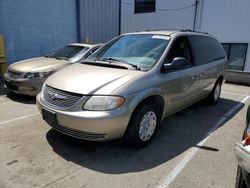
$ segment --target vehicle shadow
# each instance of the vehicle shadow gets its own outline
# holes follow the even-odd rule
[[[4,95],[8,95],[9,91],[8,89],[0,85],[0,96]]]
[[[36,104],[36,97],[32,96],[29,96],[15,93],[11,92],[10,91],[7,95],[8,98],[13,101],[16,102],[28,104]]]
[[[18,102],[28,104],[35,104],[36,102],[35,97],[31,96],[24,95],[11,92],[11,91],[3,86],[0,86],[0,96],[6,96],[6,98],[15,102]]]
[[[220,148],[213,148],[209,146],[199,146],[198,143],[202,141],[211,131],[215,131],[214,126],[220,122],[221,122],[222,117],[226,120],[218,126],[224,126],[227,121],[243,108],[244,104],[236,101],[221,98],[218,104],[214,106],[206,105],[205,102],[200,102],[165,119],[161,127],[157,133],[152,143],[148,146],[142,149],[133,149],[127,146],[120,140],[116,140],[102,143],[85,141],[69,137],[59,133],[52,129],[47,132],[47,140],[53,149],[53,151],[66,160],[89,169],[100,172],[110,174],[120,174],[132,172],[144,171],[158,166],[176,157],[192,147],[195,147],[201,149],[205,149],[210,152],[218,152]],[[230,114],[226,113],[233,108],[236,110]],[[230,115],[227,117],[224,115]]]

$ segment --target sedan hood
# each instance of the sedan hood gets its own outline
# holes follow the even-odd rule
[[[21,61],[15,63],[9,66],[9,69],[14,71],[21,72],[34,72],[48,70],[54,70],[60,67],[65,66],[65,64],[69,63],[68,61],[62,60],[58,60],[53,58],[39,57],[38,58],[34,58]]]
[[[57,89],[86,95],[93,94],[98,94],[107,95],[112,93],[116,89],[128,81],[144,73],[143,71],[129,70],[120,69],[114,68],[109,68],[90,65],[78,64],[74,64],[63,69],[50,76],[45,83],[46,84]]]

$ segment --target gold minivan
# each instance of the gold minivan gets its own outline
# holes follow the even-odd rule
[[[43,57],[34,58],[21,61],[12,64],[8,67],[5,76],[4,74],[5,80],[5,86],[13,92],[33,96],[37,95],[41,91],[42,85],[48,76],[60,69],[67,66],[80,61],[86,58],[101,46],[101,44],[93,44],[73,43],[75,44],[70,44],[63,47]]]
[[[136,147],[142,147],[150,143],[163,119],[168,116],[202,99],[207,98],[210,103],[215,104],[219,99],[222,85],[227,64],[227,58],[224,50],[222,46],[213,36],[203,33],[184,31],[149,31],[124,34],[113,39],[104,45],[81,63],[69,66],[57,72],[48,78],[44,83],[42,91],[37,97],[37,105],[45,121],[56,130],[65,134],[82,139],[100,141],[115,139],[123,137],[126,142]]]

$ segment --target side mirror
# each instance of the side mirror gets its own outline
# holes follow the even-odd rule
[[[165,63],[163,66],[163,70],[164,72],[169,71],[177,70],[182,68],[188,65],[188,62],[186,58],[182,57],[175,57],[171,63]]]

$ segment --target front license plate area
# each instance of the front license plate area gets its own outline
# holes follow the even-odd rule
[[[6,87],[12,90],[18,90],[18,87],[13,85],[11,82],[12,81],[10,81],[6,79],[5,78],[5,83]]]
[[[57,120],[56,113],[48,111],[49,110],[43,109],[42,110],[42,114],[43,118],[49,125],[53,126],[57,126]]]

